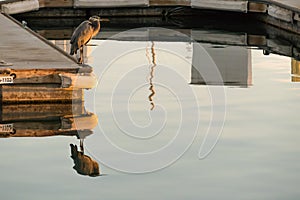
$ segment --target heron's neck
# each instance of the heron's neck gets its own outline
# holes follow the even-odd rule
[[[92,21],[92,26],[94,30],[99,30],[100,28],[100,22],[98,21],[94,21],[93,23]]]

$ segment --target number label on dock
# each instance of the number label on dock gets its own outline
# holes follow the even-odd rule
[[[0,132],[4,133],[8,133],[13,132],[13,124],[0,124]]]
[[[11,76],[0,76],[0,84],[12,84],[13,82],[13,77]]]

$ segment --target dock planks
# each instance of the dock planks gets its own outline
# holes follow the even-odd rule
[[[12,22],[12,20],[6,16],[0,13],[0,28],[1,26],[0,35],[0,47],[0,60],[4,60],[5,62],[13,64],[10,68],[15,69],[79,69],[80,67],[75,61],[72,57],[70,57],[58,50],[52,45],[39,37],[26,28],[20,26],[19,24]]]

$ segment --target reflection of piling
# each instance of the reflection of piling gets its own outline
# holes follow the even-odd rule
[[[292,65],[291,68],[291,75],[292,73],[291,80],[293,82],[300,82],[300,61],[293,59],[292,58],[291,65]]]
[[[152,63],[150,69],[149,85],[150,85],[149,89],[151,92],[151,93],[148,98],[150,102],[151,106],[150,110],[153,110],[155,108],[155,104],[154,103],[153,98],[155,94],[155,89],[153,83],[154,74],[154,70],[156,66],[156,56],[154,47],[154,43],[152,40],[151,51],[152,57],[152,61],[151,61]]]
[[[202,48],[199,48],[197,44],[193,44],[193,56],[191,76],[191,84],[204,85],[223,85],[245,87],[251,86],[252,82],[252,76],[251,51],[243,47],[238,47],[234,46],[230,47],[217,48],[211,47],[213,46],[203,44],[202,46],[206,53],[208,53],[211,59],[202,60],[204,59],[199,59],[199,55],[203,52]],[[208,73],[210,71],[203,71],[213,67],[216,67],[219,72],[221,77],[219,78],[216,76],[211,75],[207,77],[203,76],[206,74],[204,72]],[[233,57],[236,59],[227,59]]]

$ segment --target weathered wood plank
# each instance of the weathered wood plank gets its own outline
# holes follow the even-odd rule
[[[267,41],[267,45],[270,49],[278,54],[287,55],[288,55],[292,56],[293,52],[293,46],[291,45],[285,44],[284,42],[277,40],[272,39],[268,39]]]
[[[12,126],[13,130],[11,131],[0,132],[0,137],[41,137],[61,135],[76,136],[79,138],[83,136],[84,137],[89,136],[87,135],[93,134],[91,130],[97,126],[98,120],[97,116],[92,113],[84,114],[74,117],[61,117],[49,119],[43,119],[35,120],[36,118],[29,120],[20,121],[20,120],[15,121],[11,121],[8,123]],[[6,123],[8,122],[3,122]]]
[[[67,118],[61,117],[63,118],[59,118],[47,120],[34,120],[34,119],[26,121],[27,120],[21,121],[12,122],[14,129],[16,129],[17,133],[19,132],[17,131],[24,131],[26,132],[35,131],[39,130],[40,132],[47,131],[62,131],[83,130],[91,130],[96,127],[98,123],[98,119],[96,115],[92,114],[87,114],[89,115],[84,115],[78,116],[74,118],[73,117]]]
[[[26,0],[22,1],[15,1],[10,3],[2,4],[1,7],[1,11],[2,13],[11,14],[23,13],[25,12],[37,10],[39,9],[39,1],[37,0]]]
[[[217,32],[213,33],[203,30],[192,30],[191,35],[194,40],[199,41],[219,44],[236,45],[246,46],[247,44],[247,34],[245,33],[240,33],[242,34],[237,33],[227,32]]]
[[[73,2],[74,4],[73,0],[39,0],[40,8],[45,8],[58,7],[62,8],[69,7],[73,7]]]
[[[295,21],[300,21],[300,13],[298,14],[299,13],[295,13],[294,18]]]
[[[14,78],[13,83],[15,85],[27,85],[29,84],[33,86],[36,85],[38,88],[38,84],[43,85],[48,84],[48,88],[51,85],[55,85],[51,87],[65,88],[88,89],[89,89],[93,88],[96,84],[97,80],[96,77],[90,74],[78,74],[66,73],[60,74],[56,73],[44,75],[39,74],[41,75],[27,74],[25,75],[21,73],[13,73],[16,78]]]
[[[74,7],[78,8],[89,7],[111,7],[132,7],[149,6],[149,0],[112,0],[114,1],[108,0],[74,0]]]
[[[53,104],[55,103],[47,104],[11,104],[1,105],[2,111],[1,116],[2,122],[16,121],[29,120],[41,120],[48,119],[59,118],[63,116],[70,115],[76,116],[84,114],[85,110],[84,107],[83,102],[77,102],[79,103]]]
[[[248,4],[248,12],[255,12],[266,13],[267,11],[268,5],[264,3],[250,2]]]
[[[292,22],[293,18],[293,12],[289,10],[273,5],[269,5],[268,10],[268,14],[273,17],[287,22]]]
[[[267,44],[267,37],[264,35],[247,35],[247,47],[248,45],[251,46],[266,46]]]
[[[75,136],[78,138],[87,136],[94,133],[90,130],[96,127],[98,123],[98,117],[94,114],[86,111],[82,102],[76,103],[73,103],[66,104],[14,104],[10,105],[4,104],[0,104],[1,108],[0,125],[5,126],[6,125],[10,127],[4,131],[0,130],[0,137],[41,137],[62,135],[69,136]]]
[[[58,84],[60,85],[62,83],[61,76],[60,76],[57,74],[49,74],[51,75],[41,76],[32,76],[21,78],[15,78],[14,83],[15,84],[48,84]]]
[[[78,132],[82,133],[86,135],[90,135],[94,133],[93,132],[92,130],[83,130],[79,131],[75,130],[42,130],[24,129],[19,129],[14,133],[0,133],[0,138],[17,137],[41,137],[60,136],[74,136],[78,137]]]
[[[266,2],[271,5],[276,5],[283,8],[294,11],[299,12],[300,12],[300,1],[298,0],[262,0],[260,1]]]
[[[279,19],[271,16],[270,15],[266,15],[262,14],[263,15],[259,15],[253,16],[258,20],[264,22],[268,24],[270,24],[279,28],[282,30],[284,30],[292,32],[296,34],[297,35],[299,35],[300,31],[300,23],[291,23],[284,20]]]
[[[190,6],[191,4],[191,0],[149,0],[149,5],[152,6]]]
[[[18,102],[19,103],[23,102],[24,103],[35,103],[39,102],[40,103],[45,102],[43,103],[50,102],[79,102],[83,101],[83,90],[81,89],[74,89],[64,88],[52,88],[48,86],[50,85],[43,85],[39,87],[35,86],[27,86],[7,85],[2,85],[2,103],[14,103]]]
[[[195,8],[210,9],[217,10],[236,11],[243,12],[247,12],[248,5],[248,1],[246,0],[191,0],[191,6]]]

